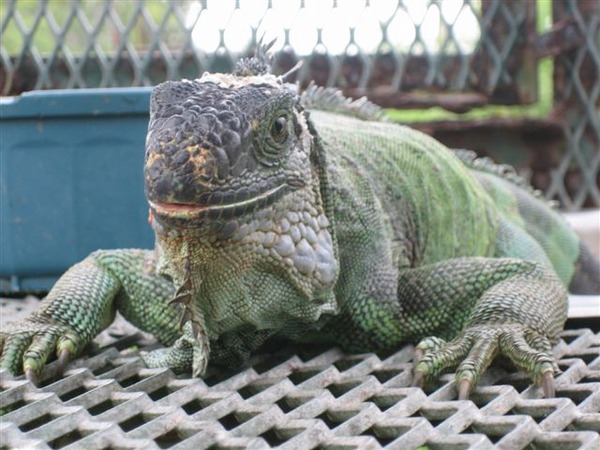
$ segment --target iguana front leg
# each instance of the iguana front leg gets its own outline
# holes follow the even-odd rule
[[[0,332],[0,365],[13,373],[25,373],[28,379],[36,380],[51,354],[55,352],[63,365],[68,358],[79,353],[94,337],[111,324],[118,310],[135,325],[151,333],[163,344],[171,345],[179,335],[178,320],[181,313],[167,302],[175,292],[172,284],[155,274],[154,252],[141,250],[113,250],[93,252],[88,258],[69,269],[59,280],[41,304],[39,310],[23,321],[12,323]]]
[[[484,289],[469,312],[465,327],[454,339],[447,343],[440,339],[430,337],[423,340],[417,347],[415,358],[415,384],[420,384],[423,379],[435,377],[444,371],[456,369],[456,377],[460,398],[465,399],[481,375],[498,354],[506,356],[516,368],[526,373],[536,384],[541,384],[547,398],[554,395],[553,375],[559,369],[551,353],[551,343],[556,341],[567,317],[567,291],[554,273],[541,264],[522,260],[495,259],[486,261],[486,266],[497,267],[498,271],[476,270],[465,281],[463,291]]]
[[[535,382],[542,383],[546,396],[553,396],[553,373],[558,369],[550,353],[550,343],[557,339],[566,319],[567,305],[567,292],[555,275],[541,264],[524,260],[476,257],[455,259],[399,272],[397,293],[398,301],[358,300],[351,305],[351,316],[355,326],[381,347],[389,348],[407,340],[417,341],[428,335],[417,347],[415,361],[415,385],[455,368],[460,398],[466,398],[478,379],[497,355],[505,355],[519,369],[525,371]],[[365,317],[372,313],[378,317]]]

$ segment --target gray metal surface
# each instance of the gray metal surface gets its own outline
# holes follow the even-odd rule
[[[543,399],[539,388],[530,386],[526,378],[497,367],[488,371],[468,401],[457,401],[452,375],[444,375],[438,384],[425,391],[410,386],[412,347],[407,346],[392,354],[369,354],[349,355],[338,349],[315,346],[284,346],[253,358],[246,367],[231,371],[210,367],[206,379],[191,379],[166,370],[145,368],[136,353],[152,345],[151,340],[120,324],[103,335],[101,348],[91,349],[85,356],[71,363],[63,377],[53,377],[55,362],[51,364],[39,387],[0,370],[0,448],[131,449],[151,449],[312,448],[345,449],[361,448],[502,449],[598,449],[600,444],[600,334],[584,329],[565,331],[555,350],[562,373],[557,379],[557,398]],[[5,301],[1,307],[4,322],[12,301]]]

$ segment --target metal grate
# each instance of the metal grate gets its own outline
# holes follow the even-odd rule
[[[557,379],[557,398],[541,400],[539,388],[530,387],[525,376],[494,368],[486,374],[469,401],[457,401],[451,374],[443,376],[439,384],[428,391],[407,387],[410,382],[412,347],[408,346],[394,353],[349,355],[336,348],[312,346],[284,348],[254,357],[246,368],[235,371],[223,371],[212,367],[204,380],[174,376],[169,370],[145,369],[132,346],[146,347],[147,343],[139,334],[121,337],[112,329],[111,344],[91,352],[89,358],[74,361],[62,379],[44,379],[38,389],[23,379],[15,379],[5,371],[0,371],[0,399],[3,415],[0,425],[2,448],[62,448],[75,449],[126,448],[220,449],[243,448],[389,448],[408,449],[423,446],[428,448],[597,449],[600,443],[600,335],[585,329],[565,331],[556,351],[562,373]]]

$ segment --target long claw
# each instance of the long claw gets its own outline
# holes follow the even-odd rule
[[[411,382],[411,387],[418,387],[422,388],[423,387],[424,379],[424,373],[421,371],[415,370],[413,377],[412,384]]]
[[[58,371],[62,373],[64,369],[70,358],[70,353],[67,348],[63,348],[60,352],[58,356]]]
[[[39,379],[38,375],[36,373],[33,369],[29,368],[27,368],[24,374],[26,379],[28,380],[32,383],[37,386]]]
[[[424,350],[420,348],[415,348],[413,355],[413,367],[415,367],[416,368],[419,363],[422,359],[424,355]]]
[[[470,381],[467,379],[463,379],[459,382],[458,389],[458,399],[461,400],[468,400],[472,385]]]
[[[542,378],[542,387],[545,398],[551,398],[555,397],[555,389],[554,376],[552,370],[548,370],[543,373]]]

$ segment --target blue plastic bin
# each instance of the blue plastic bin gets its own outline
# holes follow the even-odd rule
[[[25,93],[20,97],[0,98],[0,293],[47,290],[61,273],[96,249],[119,248],[151,248],[153,244],[152,232],[147,222],[148,209],[143,190],[143,160],[151,88],[120,88],[43,91]]]

